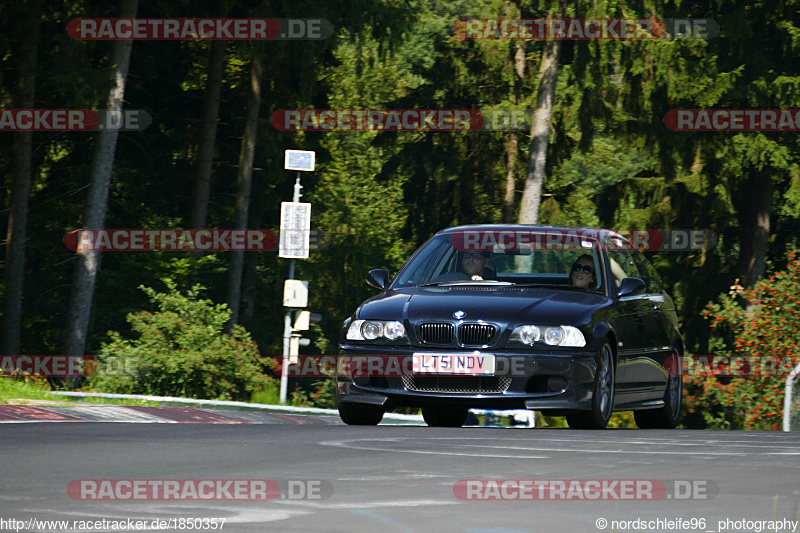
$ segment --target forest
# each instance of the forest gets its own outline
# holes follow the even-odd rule
[[[311,225],[318,243],[308,259],[297,260],[295,278],[309,281],[309,309],[323,317],[312,329],[307,353],[335,354],[341,324],[373,290],[363,280],[369,268],[386,268],[393,275],[419,245],[446,226],[480,223],[532,223],[627,230],[651,229],[712,235],[712,246],[647,251],[676,303],[688,354],[747,352],[752,346],[734,346],[737,333],[771,294],[762,286],[791,265],[800,240],[800,127],[774,128],[770,131],[680,129],[682,110],[791,110],[791,118],[800,107],[800,4],[797,0],[709,1],[414,0],[76,1],[22,0],[0,4],[0,109],[137,111],[151,123],[123,131],[15,131],[0,125],[0,232],[5,250],[0,270],[2,354],[97,354],[135,333],[137,313],[156,310],[163,294],[184,294],[231,310],[225,329],[254,344],[266,369],[281,355],[284,322],[283,287],[290,263],[276,252],[76,251],[65,245],[65,235],[77,229],[279,229],[281,202],[291,201],[297,173],[283,169],[285,149],[314,150],[316,170],[302,173],[302,201],[312,203]],[[279,19],[268,35],[284,35],[285,19],[318,20],[324,30],[312,38],[229,39],[126,39],[81,38],[73,19],[177,18]],[[479,110],[483,115],[523,117],[510,127],[442,128],[281,128],[277,117],[289,110],[407,110]],[[654,38],[623,38],[621,30],[605,38],[552,38],[537,33],[508,35],[463,21],[546,18],[667,21]],[[707,21],[713,32],[698,35],[676,31],[679,20]],[[779,348],[800,361],[800,347],[789,344]],[[727,329],[710,327],[715,317],[729,317]],[[780,294],[800,293],[791,278]],[[800,310],[789,315],[789,323],[800,324]]]

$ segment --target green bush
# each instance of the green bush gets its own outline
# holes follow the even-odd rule
[[[230,316],[230,311],[225,304],[215,304],[212,300],[198,298],[203,286],[195,285],[183,296],[170,279],[164,279],[168,292],[162,293],[148,287],[140,287],[159,310],[155,312],[143,311],[127,315],[127,320],[137,338],[125,339],[117,332],[109,332],[110,342],[104,343],[99,356],[98,372],[89,379],[88,385],[98,391],[114,393],[162,395],[206,399],[237,400],[248,401],[252,394],[265,386],[269,380],[261,371],[258,347],[242,326],[234,326],[230,335],[224,334],[224,327]]]
[[[774,430],[779,429],[782,411],[786,371],[800,362],[800,251],[791,251],[787,270],[778,272],[749,289],[734,284],[729,293],[722,295],[717,303],[709,303],[703,314],[713,331],[709,350],[714,355],[741,355],[756,363],[747,367],[742,376],[720,378],[709,368],[684,377],[684,400],[686,409],[682,421],[683,427],[715,429],[749,429]],[[746,308],[739,304],[743,301],[748,303]]]

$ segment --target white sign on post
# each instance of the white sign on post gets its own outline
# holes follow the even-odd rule
[[[309,257],[310,247],[310,222],[311,204],[298,202],[281,202],[281,219],[279,249],[279,257],[284,258],[304,259]]]
[[[315,167],[315,151],[291,150],[286,150],[284,168],[288,170],[307,171],[313,171]]]
[[[292,307],[303,308],[307,306],[308,302],[308,281],[290,279],[286,279],[284,287],[284,296],[283,303],[284,307]]]

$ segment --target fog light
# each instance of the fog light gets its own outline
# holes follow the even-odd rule
[[[566,378],[559,376],[550,376],[547,381],[547,388],[549,392],[555,392],[560,391],[566,388],[567,384]]]

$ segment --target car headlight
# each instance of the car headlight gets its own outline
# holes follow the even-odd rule
[[[389,321],[384,326],[384,335],[387,339],[392,340],[396,340],[400,338],[405,337],[405,329],[402,323],[395,321]]]
[[[544,342],[549,345],[554,345],[556,346],[561,345],[565,338],[565,333],[562,327],[548,327],[545,331]]]
[[[540,340],[541,335],[541,331],[537,326],[533,325],[526,325],[516,329],[519,331],[519,340],[524,343],[532,345],[535,342]]]
[[[382,340],[395,341],[407,339],[405,329],[402,323],[398,321],[359,320],[355,320],[350,323],[346,336],[347,340],[365,341],[378,340]]]
[[[383,331],[383,324],[377,322],[367,321],[362,324],[361,330],[361,334],[365,340],[373,340],[377,338],[382,335]]]
[[[533,346],[535,343],[540,342],[551,346],[574,347],[584,347],[586,344],[586,340],[583,334],[578,328],[571,326],[549,326],[523,325],[515,328],[509,340],[509,345],[520,344],[527,346]]]

